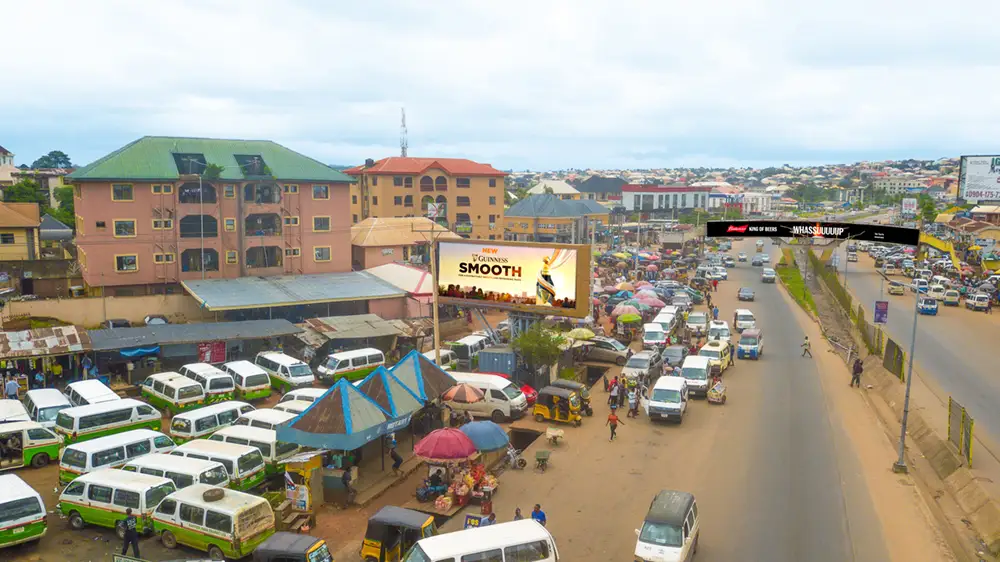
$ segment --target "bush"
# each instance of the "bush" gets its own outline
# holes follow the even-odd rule
[[[576,380],[577,376],[576,370],[571,368],[564,368],[558,371],[558,378],[568,380]]]
[[[781,279],[786,288],[796,302],[806,311],[816,313],[817,309],[811,293],[805,283],[797,267],[783,267],[776,269],[776,272]]]

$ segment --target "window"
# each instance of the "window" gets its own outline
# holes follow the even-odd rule
[[[373,202],[373,205],[378,205],[378,196],[373,196],[372,198]]]
[[[164,476],[169,479],[172,480],[178,489],[185,488],[194,484],[194,479],[191,475],[168,471]]]
[[[429,176],[423,176],[420,180],[420,187],[421,191],[433,191],[434,187],[434,183],[433,179]]]
[[[456,199],[456,205],[459,207],[466,207],[470,206],[470,198],[466,196],[457,196]]]
[[[164,475],[164,471],[156,469],[150,468],[144,468],[139,469],[139,473],[149,475],[161,477],[165,476]],[[135,471],[133,467],[124,467],[123,470]]]
[[[157,412],[150,406],[141,405],[136,407],[137,412],[140,416],[145,415],[152,415]]]
[[[331,260],[331,246],[320,246],[318,247],[314,247],[314,261],[319,262],[326,262]]]
[[[357,224],[358,222],[358,215],[356,214],[352,214],[352,222],[353,224]]]
[[[313,218],[313,232],[329,232],[331,229],[331,218],[328,216],[317,216]]]
[[[65,489],[64,494],[68,495],[79,496],[83,495],[86,484],[83,482],[73,482]]]
[[[377,186],[378,184],[378,177],[376,176],[372,176],[372,184],[373,186]]]
[[[173,515],[176,511],[176,500],[162,500],[156,509],[157,513]]]
[[[8,245],[15,243],[15,235],[12,233],[4,233],[0,235],[0,244]]]
[[[404,187],[407,188],[412,188],[413,186],[413,177],[404,177]]]
[[[489,178],[489,184],[488,182],[489,187],[497,187],[496,178]]]
[[[232,232],[236,230],[236,222],[235,218],[224,218],[224,230],[227,231]]]
[[[357,204],[358,202],[357,195],[352,195],[352,204]]]
[[[153,194],[172,194],[174,185],[170,184],[155,184],[151,186]]]
[[[283,186],[283,191],[286,193],[297,193],[299,192],[298,185],[287,185]]]
[[[236,409],[219,413],[217,417],[220,425],[230,424],[234,421],[239,417],[239,413]]]
[[[154,263],[160,264],[175,263],[175,254],[171,253],[154,253]]]
[[[394,205],[401,206],[402,204],[403,199],[402,196],[395,196],[394,199]]]
[[[411,195],[406,195],[404,198],[404,206],[407,207],[413,207],[413,199]]]
[[[396,187],[402,187],[403,185],[403,177],[399,176],[394,176],[393,181],[393,185]]]
[[[215,415],[210,415],[195,421],[195,431],[197,432],[206,431],[213,428],[218,427],[219,424]]]
[[[300,220],[298,216],[289,216],[283,218],[283,224],[286,226],[297,226],[300,224]]]
[[[153,230],[169,230],[173,228],[173,219],[152,219],[152,226]]]
[[[28,435],[29,439],[34,440],[41,440],[54,439],[55,436],[45,429],[40,428],[28,429]]]
[[[106,503],[111,503],[113,492],[112,488],[108,487],[91,484],[88,490],[88,499],[99,502]]]
[[[268,443],[257,441],[250,440],[247,444],[258,449],[263,456],[269,456],[271,452],[271,445]]]
[[[134,201],[134,192],[132,184],[112,184],[112,200],[120,202],[129,202]]]
[[[214,530],[226,533],[232,533],[232,520],[231,516],[209,510],[206,515],[205,520],[205,526]]]
[[[128,508],[139,509],[140,495],[136,492],[124,490],[114,490],[113,503],[118,506]]]
[[[503,562],[503,552],[499,549],[495,549],[476,553],[464,555],[460,558],[461,562]]]
[[[224,198],[231,199],[235,199],[235,185],[231,184],[225,184],[224,187]]]
[[[114,237],[136,237],[136,221],[133,219],[117,219],[113,221],[114,227]]]
[[[325,185],[312,185],[313,195],[313,199],[320,199],[325,200],[330,198],[329,186]]]
[[[128,458],[132,458],[151,453],[151,443],[147,440],[135,443],[126,446],[126,451]]]
[[[116,272],[138,272],[138,259],[136,254],[129,254],[127,255],[115,255],[115,268]]]
[[[285,256],[288,257],[297,257],[301,255],[301,249],[296,247],[297,248],[286,248],[285,251]]]
[[[470,178],[456,178],[456,188],[469,188],[471,184]]]
[[[494,196],[490,196],[489,199],[489,205],[496,205],[496,197]]]
[[[106,228],[106,222],[104,221],[96,221],[95,225],[97,229],[102,229]]]
[[[543,540],[528,543],[506,547],[504,550],[504,557],[506,562],[534,562],[548,559],[549,555],[549,547],[547,542]]]
[[[180,508],[179,516],[182,521],[198,525],[203,525],[204,520],[205,510],[202,508],[181,503]]]

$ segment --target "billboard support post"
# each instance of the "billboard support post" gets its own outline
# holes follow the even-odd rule
[[[436,246],[438,237],[442,232],[433,227],[428,230],[413,229],[411,225],[411,230],[416,233],[421,233],[428,234],[429,238],[429,249],[430,269],[432,280],[432,287],[434,288],[432,296],[432,323],[435,357],[435,363],[440,365],[440,353],[441,343],[439,325],[438,294],[437,285],[437,273]]]

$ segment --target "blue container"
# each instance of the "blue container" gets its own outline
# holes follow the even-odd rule
[[[513,376],[517,362],[515,354],[511,348],[507,347],[493,347],[482,350],[478,355],[478,359],[479,371],[484,372],[499,373]]]

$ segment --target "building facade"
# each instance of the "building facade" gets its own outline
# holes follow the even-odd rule
[[[628,184],[622,187],[622,203],[626,211],[648,213],[654,216],[668,217],[672,214],[698,209],[708,210],[709,206],[709,196],[713,188],[708,186],[666,185]]]
[[[0,261],[22,261],[39,259],[39,238],[40,216],[39,205],[35,203],[0,203]]]
[[[427,217],[466,239],[499,240],[503,238],[504,196],[504,181],[507,174],[488,165],[465,159],[439,158],[391,157],[375,161],[370,159],[363,165],[344,170],[355,179],[350,192],[351,222],[357,223],[369,218],[410,217]]]
[[[922,180],[914,178],[909,178],[881,177],[873,180],[872,185],[875,190],[885,190],[888,195],[902,195],[914,189],[921,189],[926,187],[926,182]]]
[[[58,208],[58,202],[56,198],[56,189],[69,187],[64,181],[65,176],[72,172],[72,169],[54,168],[45,168],[43,169],[36,169],[20,170],[11,173],[12,179],[14,183],[18,183],[24,180],[29,179],[35,181],[38,185],[40,190],[45,193],[51,207]]]
[[[610,211],[595,201],[587,200],[566,200],[552,194],[541,194],[527,197],[511,206],[506,213],[504,239],[509,241],[571,243],[590,243],[593,234],[602,230],[608,225]]]
[[[181,292],[179,282],[190,280],[343,272],[351,270],[349,199],[350,178],[319,162],[270,141],[144,137],[66,176],[74,189],[78,256],[86,286],[94,293],[121,296]]]
[[[617,205],[621,202],[622,192],[622,187],[628,183],[623,179],[615,177],[604,177],[595,175],[589,177],[575,187],[581,194],[581,198],[603,202],[610,202]]]

